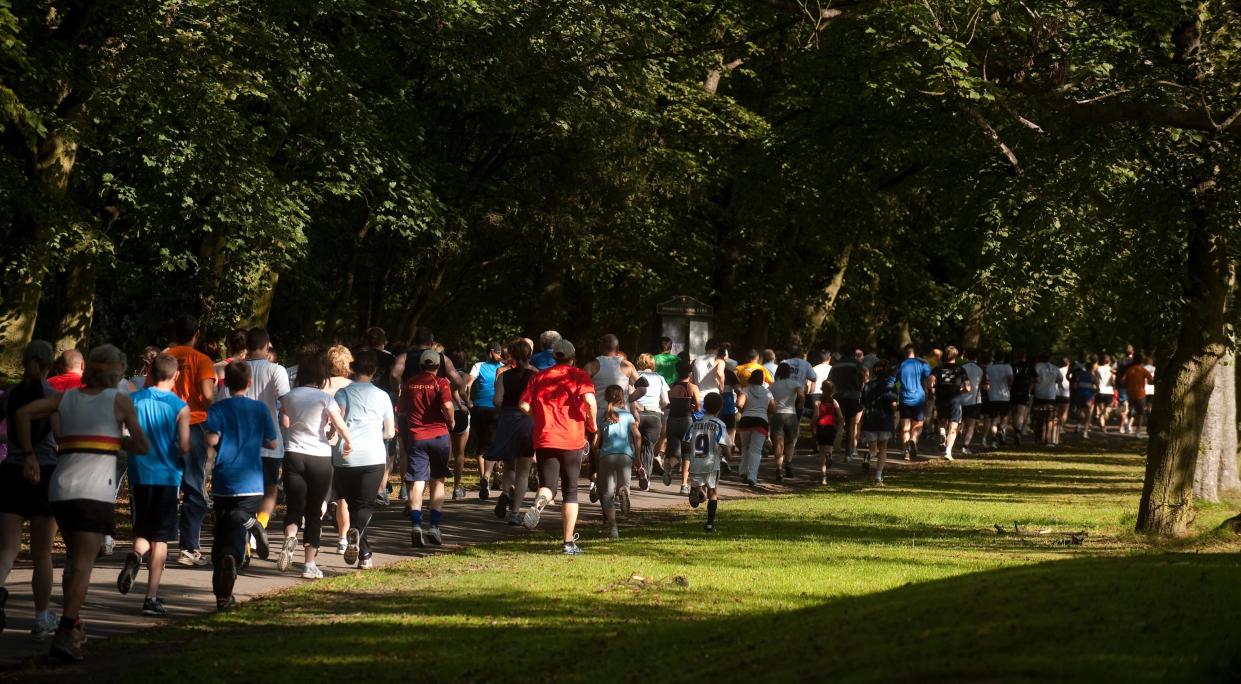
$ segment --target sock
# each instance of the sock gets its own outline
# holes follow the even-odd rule
[[[439,527],[442,516],[442,511],[432,509],[430,512],[430,521],[432,527]]]
[[[421,525],[422,515],[422,511],[419,509],[415,510],[409,510],[409,518],[412,525],[417,526]]]
[[[58,629],[66,631],[71,630],[79,624],[79,621],[77,617],[62,616],[58,625]]]
[[[268,513],[261,512],[256,514],[256,518],[259,524],[265,529],[270,519],[270,514]]]
[[[718,503],[718,500],[710,500],[707,504],[707,525],[713,525],[715,520]]]

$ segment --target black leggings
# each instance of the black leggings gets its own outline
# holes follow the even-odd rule
[[[244,556],[249,534],[245,525],[257,513],[263,497],[259,495],[249,496],[213,496],[213,506],[215,517],[215,525],[211,555],[213,566],[213,592],[217,598],[226,598],[232,594],[236,576],[223,571],[223,559],[227,556],[233,556],[235,560],[234,569],[239,567]]]
[[[285,527],[292,525],[301,526],[304,518],[303,543],[316,548],[320,546],[322,517],[321,508],[332,483],[333,471],[332,458],[322,456],[311,456],[287,451],[284,460],[284,486],[286,497],[286,514],[284,520]]]
[[[360,532],[360,558],[364,559],[372,556],[367,538],[366,530],[374,511],[375,495],[383,478],[384,464],[367,466],[335,468],[334,483],[338,495],[346,501],[350,515],[351,526]]]
[[[640,462],[649,477],[652,472],[656,444],[659,440],[663,430],[663,413],[644,411],[640,413],[639,429],[642,439],[642,444],[640,454]]]
[[[578,500],[578,482],[581,470],[583,453],[583,449],[562,449],[540,448],[535,451],[540,470],[542,485],[554,491],[557,478],[561,480],[562,503],[571,503],[576,504]]]

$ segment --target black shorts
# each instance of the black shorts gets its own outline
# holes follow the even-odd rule
[[[495,434],[498,412],[495,408],[475,407],[470,412],[470,438],[467,452],[480,455],[486,452]]]
[[[971,405],[964,405],[962,409],[963,413],[963,418],[966,420],[978,420],[982,415],[982,404],[973,404]]]
[[[577,485],[580,477],[584,448],[572,449],[538,448],[535,452],[542,486],[555,490],[555,483],[559,478],[563,504],[577,503],[578,499]]]
[[[814,433],[816,443],[821,446],[829,446],[834,445],[837,436],[838,430],[837,426],[820,426],[816,425]]]
[[[729,414],[720,414],[718,417],[728,430],[736,428],[737,418],[737,413],[731,413]]]
[[[1095,404],[1106,408],[1110,408],[1113,406],[1114,398],[1114,394],[1097,394],[1095,398]]]
[[[447,478],[451,473],[449,466],[451,451],[450,438],[446,435],[441,435],[437,437],[412,441],[405,480],[408,482],[437,480]]]
[[[115,503],[81,499],[75,499],[66,501],[52,502],[51,507],[56,520],[62,531],[73,532],[84,532],[111,535],[115,533]]]
[[[1058,405],[1065,406],[1069,405],[1071,401],[1070,397],[1057,396],[1054,402]]]
[[[1022,395],[1012,394],[1009,407],[1014,408],[1028,405],[1030,402],[1030,394]]]
[[[899,416],[901,420],[911,420],[915,422],[920,422],[925,420],[927,411],[927,404],[924,402],[920,404],[911,406],[902,404],[899,407]]]
[[[274,487],[280,485],[283,459],[273,458],[262,458],[263,476],[264,487]]]
[[[992,400],[988,406],[989,415],[993,417],[999,417],[1006,416],[1009,412],[1011,403],[1008,401]]]
[[[6,513],[20,516],[25,519],[38,516],[51,517],[53,512],[48,500],[48,489],[50,480],[55,469],[54,465],[40,466],[40,479],[38,484],[31,484],[24,475],[20,457],[10,456],[11,461],[7,460],[0,464],[0,513]]]
[[[769,427],[768,421],[762,418],[751,416],[748,417],[742,416],[738,424],[738,428],[742,430],[758,430],[766,434]]]
[[[1146,411],[1148,400],[1146,397],[1139,398],[1131,396],[1129,400],[1130,413],[1135,414],[1144,415]]]
[[[178,522],[179,486],[145,485],[131,485],[131,500],[133,516],[133,536],[144,538],[151,542],[168,542],[175,541],[179,538]]]
[[[454,411],[454,425],[451,434],[461,434],[470,430],[470,412],[463,409],[458,409]]]
[[[851,423],[861,411],[861,403],[860,399],[855,399],[838,397],[836,400],[839,406],[842,415],[845,420],[846,424]]]

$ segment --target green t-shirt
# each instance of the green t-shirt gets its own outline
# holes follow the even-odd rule
[[[678,379],[676,376],[676,366],[680,359],[676,354],[656,354],[654,358],[656,366],[656,372],[660,375],[667,381],[669,385],[675,384]]]

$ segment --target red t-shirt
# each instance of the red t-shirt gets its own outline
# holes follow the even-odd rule
[[[214,383],[216,379],[214,365],[210,358],[189,346],[171,347],[165,352],[178,360],[179,372],[173,388],[174,394],[186,402],[190,410],[190,425],[204,423],[207,418],[207,398],[203,392],[202,380],[209,380]],[[155,386],[150,372],[147,377],[147,386]]]
[[[818,409],[817,425],[823,427],[831,427],[836,425],[836,403],[834,399],[829,402],[819,402]]]
[[[62,394],[71,389],[79,389],[82,385],[82,374],[76,373],[65,373],[47,379],[47,383],[56,391]]]
[[[1142,399],[1146,399],[1146,383],[1153,381],[1153,375],[1141,364],[1135,364],[1127,370],[1123,379],[1125,383],[1130,398]]]
[[[435,438],[449,433],[448,421],[444,414],[443,404],[452,404],[452,395],[448,381],[430,372],[423,372],[411,378],[404,384],[397,411],[407,416],[409,434],[412,440],[421,440]]]
[[[585,445],[588,420],[584,399],[585,395],[595,393],[592,378],[584,370],[568,364],[558,364],[536,374],[529,382],[521,397],[522,402],[529,404],[534,426],[534,448],[571,449],[580,449]]]

